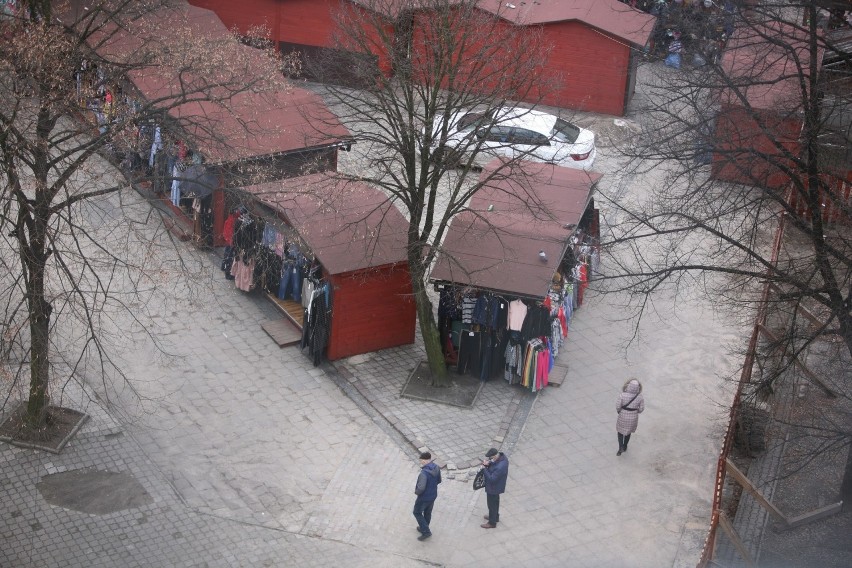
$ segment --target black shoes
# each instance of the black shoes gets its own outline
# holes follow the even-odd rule
[[[431,537],[433,535],[430,533],[426,533],[428,534],[422,534],[418,537],[418,541],[424,541]]]

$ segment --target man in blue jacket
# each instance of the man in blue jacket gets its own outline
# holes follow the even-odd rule
[[[417,540],[423,541],[432,536],[430,524],[433,506],[437,496],[437,486],[442,481],[439,467],[433,462],[430,452],[420,453],[421,471],[417,479],[415,490],[417,497],[414,507],[413,512],[418,524],[417,530],[421,533]]]
[[[499,508],[500,494],[504,493],[507,479],[509,463],[507,458],[503,452],[499,452],[496,448],[492,448],[485,454],[486,458],[483,462],[485,482],[485,490],[487,498],[488,514],[484,518],[488,521],[480,526],[484,529],[494,529],[499,521]]]

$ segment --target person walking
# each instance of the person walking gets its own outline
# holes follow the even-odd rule
[[[484,518],[488,521],[480,526],[484,529],[494,529],[499,521],[499,512],[500,494],[504,493],[508,474],[508,470],[509,464],[508,459],[503,452],[499,452],[496,448],[490,448],[485,455],[486,459],[483,461],[485,481],[485,490],[487,498],[488,514]]]
[[[618,456],[627,451],[628,443],[632,433],[636,431],[638,424],[638,415],[644,411],[644,399],[642,395],[642,385],[637,379],[632,378],[625,383],[616,403],[616,408],[618,415],[616,427],[617,431],[619,445],[619,449],[616,455]]]
[[[421,470],[418,476],[415,488],[416,499],[413,511],[414,516],[418,524],[417,530],[421,533],[417,540],[423,541],[432,536],[430,528],[431,517],[434,504],[437,497],[437,486],[442,480],[439,466],[433,462],[429,452],[420,453]]]

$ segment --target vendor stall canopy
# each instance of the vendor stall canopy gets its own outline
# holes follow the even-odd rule
[[[391,201],[379,190],[366,184],[342,179],[335,174],[320,173],[244,187],[244,190],[277,212],[285,222],[294,228],[329,274],[334,275],[375,267],[407,262],[406,246],[408,223]]]
[[[473,197],[468,209],[454,218],[435,263],[431,279],[532,298],[543,298],[551,285],[552,278],[590,201],[592,192],[601,174],[540,163],[521,162],[512,174],[492,178]],[[500,163],[496,159],[483,170],[480,179],[489,179]]]
[[[125,63],[130,69],[125,76],[144,100],[163,109],[181,126],[195,150],[203,154],[210,165],[334,144],[350,138],[349,132],[326,107],[318,95],[291,85],[283,77],[274,57],[240,43],[212,11],[176,0],[138,18],[130,18],[124,29],[109,21],[88,38],[88,44],[101,58],[118,68]],[[98,19],[98,2],[74,0],[55,16],[60,22],[85,24],[82,14],[92,12],[91,18]],[[310,126],[312,121],[323,125],[322,133]]]

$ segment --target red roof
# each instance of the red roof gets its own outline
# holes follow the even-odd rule
[[[119,61],[132,61],[128,77],[147,101],[167,109],[172,117],[179,119],[194,145],[212,163],[283,153],[332,144],[349,137],[349,132],[327,108],[319,96],[308,91],[290,86],[283,88],[276,82],[262,83],[257,77],[277,76],[276,63],[255,49],[240,44],[212,11],[179,3],[169,7],[163,7],[134,22],[128,31],[111,32],[115,25],[108,25],[88,42],[103,56]],[[221,61],[220,66],[204,70],[206,77],[192,74],[171,65],[167,61],[141,66],[131,56],[145,44],[145,52],[151,51],[150,43],[168,49],[170,43],[179,43],[174,52],[181,53],[183,42],[212,41],[221,59],[210,57],[211,61]],[[246,90],[229,97],[227,87],[214,88],[213,102],[207,94],[209,84],[225,84]],[[322,134],[311,127],[312,122],[323,125]],[[175,107],[175,97],[191,100]],[[78,0],[77,9],[87,3]],[[194,89],[198,100],[191,101]],[[190,64],[190,68],[198,72],[198,67]]]
[[[579,21],[638,46],[646,45],[653,30],[656,18],[617,0],[540,0],[532,1],[510,0],[482,0],[479,4],[480,8],[498,15],[504,19],[520,25],[539,25],[572,20]]]
[[[601,174],[540,163],[527,162],[522,165],[523,175],[511,176],[490,182],[475,194],[467,210],[454,217],[431,275],[431,279],[444,281],[530,297],[541,298],[547,293],[554,273],[567,248],[569,240],[588,205],[594,184],[601,178]],[[483,180],[496,165],[493,161],[480,175]],[[541,260],[540,251],[545,253],[547,262]]]
[[[179,105],[169,109],[169,114],[179,120],[184,130],[193,139],[198,150],[213,164],[253,157],[289,152],[331,144],[349,138],[349,132],[328,109],[318,95],[303,89],[292,87],[286,91],[260,92],[242,92],[225,101],[200,100]],[[167,72],[165,77],[158,68],[147,71],[131,73],[131,78],[134,84],[148,100],[171,96],[171,80]],[[322,132],[318,132],[310,123],[314,120],[323,125]]]
[[[809,72],[809,49],[806,31],[783,22],[773,21],[759,27],[740,26],[733,33],[724,52],[721,64],[729,79],[737,86],[736,91],[728,89],[722,91],[722,100],[731,104],[743,105],[736,94],[744,95],[748,102],[753,108],[783,112],[796,111],[801,108],[803,97],[801,83]],[[816,61],[823,59],[821,49]]]
[[[406,248],[408,223],[399,211],[381,191],[367,184],[343,180],[324,173],[317,173],[243,188],[261,202],[277,210],[298,233],[327,271],[332,275],[407,261]]]

